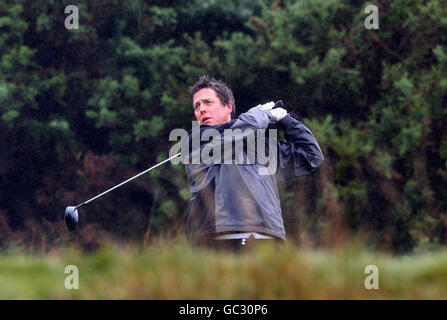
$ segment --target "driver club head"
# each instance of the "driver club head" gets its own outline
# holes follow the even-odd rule
[[[64,218],[66,226],[69,232],[75,231],[77,227],[78,223],[78,212],[77,207],[73,206],[70,206],[65,209],[65,213]]]

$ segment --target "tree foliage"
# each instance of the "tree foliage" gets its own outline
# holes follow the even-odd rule
[[[322,167],[312,176],[294,180],[280,187],[283,213],[289,238],[315,245],[331,245],[360,234],[371,245],[398,251],[429,247],[446,243],[447,200],[447,125],[447,6],[443,0],[376,1],[380,14],[380,30],[367,30],[364,25],[366,2],[325,0],[235,1],[89,1],[79,5],[80,27],[77,31],[64,29],[66,2],[10,0],[0,3],[0,128],[3,146],[0,158],[0,230],[12,229],[18,236],[0,236],[0,243],[24,240],[23,232],[33,224],[33,235],[55,245],[67,238],[63,230],[62,213],[66,206],[84,201],[166,157],[172,142],[168,141],[169,132],[176,128],[190,128],[193,117],[187,89],[203,73],[222,79],[233,87],[238,115],[258,103],[280,99],[310,127],[321,144],[326,158]],[[91,226],[115,237],[148,241],[153,233],[167,233],[183,225],[188,204],[189,193],[183,167],[166,165],[90,206],[77,241],[85,241]]]

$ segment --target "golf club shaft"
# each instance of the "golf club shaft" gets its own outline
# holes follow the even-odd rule
[[[117,188],[131,181],[157,167],[167,162],[176,157],[181,155],[181,153],[179,153],[161,162],[142,172],[113,187],[94,197],[76,206],[76,209],[81,207],[81,206],[85,205],[94,200],[100,197]]]

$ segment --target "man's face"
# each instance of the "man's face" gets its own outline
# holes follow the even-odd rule
[[[208,88],[203,88],[195,93],[193,96],[193,105],[196,119],[199,121],[200,125],[214,125],[226,123],[231,120],[232,104],[230,101],[227,105],[223,105],[221,101],[217,95],[214,89]]]

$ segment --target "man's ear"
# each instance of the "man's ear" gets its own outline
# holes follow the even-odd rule
[[[231,101],[229,102],[228,103],[226,107],[227,109],[227,113],[231,114],[233,110],[233,105]]]

